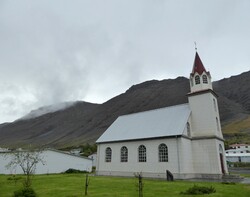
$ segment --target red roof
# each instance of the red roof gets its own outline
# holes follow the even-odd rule
[[[196,51],[195,58],[193,66],[193,69],[191,74],[194,75],[196,72],[200,75],[204,72],[208,73],[203,65],[203,64],[197,52]]]

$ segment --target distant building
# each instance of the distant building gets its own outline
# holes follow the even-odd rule
[[[250,162],[250,145],[246,144],[233,144],[229,146],[231,148],[227,150],[226,151],[226,160],[230,162]]]
[[[250,153],[250,145],[246,144],[231,144],[233,145],[229,145],[230,149],[226,150],[226,153]]]
[[[41,156],[44,160],[44,164],[40,163],[37,164],[35,174],[39,174],[62,173],[71,168],[74,169],[91,172],[92,170],[92,160],[86,157],[78,156],[66,153],[61,151],[47,149],[49,150],[46,150],[42,151]],[[17,168],[10,169],[6,169],[6,166],[9,162],[11,158],[11,154],[13,154],[13,152],[1,152],[0,155],[0,174],[22,174],[23,172],[22,170],[18,165]]]
[[[176,179],[203,178],[221,178],[223,174],[228,174],[226,162],[223,137],[222,135],[216,94],[213,90],[210,73],[207,72],[198,54],[196,52],[193,68],[190,77],[190,83],[191,91],[188,95],[188,103],[149,111],[120,116],[115,121],[103,134],[97,141],[98,146],[97,157],[97,175],[126,176],[134,176],[135,173],[141,173],[145,177],[166,178],[166,171],[171,172]]]
[[[237,162],[250,162],[250,153],[226,153],[226,160],[229,162],[234,162],[232,163]]]

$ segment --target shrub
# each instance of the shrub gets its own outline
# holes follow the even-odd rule
[[[181,194],[192,195],[197,195],[206,194],[215,193],[216,191],[214,187],[210,186],[211,187],[200,186],[194,185],[194,186],[188,189],[184,192],[181,192]]]
[[[14,197],[35,197],[37,196],[35,192],[32,188],[28,187],[28,188],[26,187],[24,188],[23,188],[14,192]]]
[[[83,171],[75,169],[69,168],[71,169],[66,170],[64,173],[70,174],[73,173],[89,173],[87,171]]]
[[[8,177],[7,180],[12,181],[17,181],[23,179],[22,177],[18,176],[11,176],[13,177]]]

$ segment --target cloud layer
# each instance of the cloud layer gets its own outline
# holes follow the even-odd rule
[[[121,1],[114,0],[102,1],[93,0],[89,1],[43,0],[33,1],[25,0],[21,1],[15,0],[11,1],[3,0],[0,4],[0,92],[0,123],[6,121],[12,121],[39,107],[67,101],[83,100],[91,102],[103,102],[114,96],[123,92],[134,84],[153,79],[174,78],[180,76],[188,76],[191,70],[194,56],[194,41],[198,42],[198,50],[205,66],[210,70],[213,78],[217,80],[249,70],[250,58],[250,28],[248,24],[250,19],[249,9],[250,5],[249,1],[220,0],[202,1],[195,0],[187,1],[182,0],[172,1],[155,0]]]

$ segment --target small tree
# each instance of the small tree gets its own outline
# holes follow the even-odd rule
[[[23,184],[25,188],[29,188],[30,187],[32,183],[31,176],[35,173],[36,167],[37,164],[40,163],[44,164],[44,161],[41,155],[42,151],[33,151],[28,150],[30,151],[17,151],[7,155],[11,157],[11,158],[10,162],[5,166],[8,168],[15,168],[18,166],[20,166],[26,178]]]

